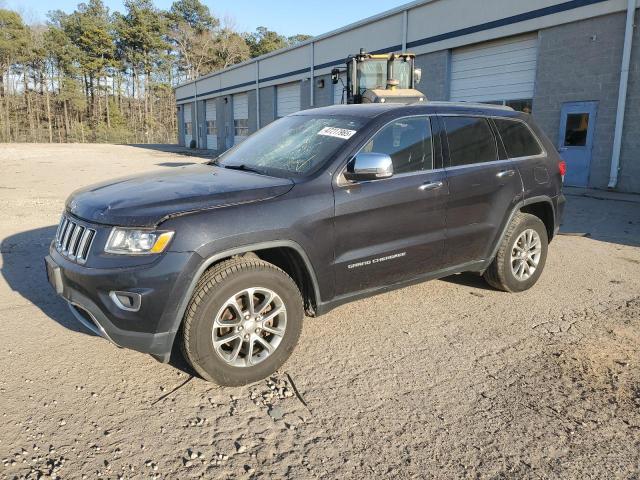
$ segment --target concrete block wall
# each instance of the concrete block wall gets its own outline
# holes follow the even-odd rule
[[[315,77],[314,92],[314,101],[315,107],[329,106],[333,104],[333,96],[331,80],[331,76],[328,74],[326,75],[320,75]],[[324,81],[324,85],[321,89],[318,84],[319,79]]]
[[[276,100],[275,94],[276,96],[275,86],[266,87],[260,88],[260,124],[262,128],[274,120],[276,112],[275,111],[276,107],[275,98]]]
[[[256,132],[258,128],[257,109],[257,100],[256,102],[257,93],[255,89],[248,92],[248,120],[249,132],[250,134]]]
[[[625,13],[617,13],[541,30],[539,34],[539,52],[533,108],[533,114],[536,121],[554,143],[558,144],[561,108],[564,102],[583,101],[598,101],[597,121],[591,163],[589,187],[606,188],[608,183],[612,151],[625,24]]]
[[[424,93],[429,100],[440,101],[445,101],[449,99],[450,69],[450,50],[440,51],[416,56],[416,68],[422,68],[422,81],[417,85],[417,89]]]
[[[217,137],[217,145],[218,147],[217,152],[220,153],[226,150],[225,143],[225,105],[224,97],[219,97],[215,99],[216,107],[216,115]]]
[[[300,105],[302,110],[311,108],[311,93],[310,88],[311,79],[304,79],[299,82],[300,94]]]
[[[627,98],[622,145],[618,186],[619,190],[640,193],[640,29],[639,25],[640,19],[640,10],[636,9],[635,16],[635,27],[632,46]]]

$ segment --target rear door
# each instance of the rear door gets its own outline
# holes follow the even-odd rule
[[[447,211],[447,237],[445,251],[445,266],[451,267],[486,259],[490,256],[496,238],[510,212],[515,205],[522,197],[522,181],[516,168],[504,153],[499,153],[498,143],[489,120],[485,116],[441,116],[446,134],[446,170],[450,193]]]
[[[444,171],[441,167],[440,144],[433,141],[430,118],[425,116],[397,119],[383,127],[365,146],[362,151],[390,154],[393,162],[394,176],[387,179],[355,183],[340,182],[335,188],[335,271],[337,296],[397,282],[439,269],[442,263],[445,233],[445,211],[448,193]]]

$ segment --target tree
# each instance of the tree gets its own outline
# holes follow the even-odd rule
[[[287,38],[287,44],[290,46],[294,46],[304,42],[305,41],[314,38],[310,35],[304,34],[297,34]]]
[[[247,35],[246,40],[250,50],[251,57],[254,58],[288,46],[287,38],[274,31],[269,30],[265,27],[261,26],[256,29],[255,32]]]
[[[9,82],[9,78],[11,66],[15,63],[19,63],[28,47],[30,39],[29,31],[23,23],[20,15],[12,11],[1,9],[0,12],[0,96],[3,100],[1,107],[5,112],[0,111],[0,119],[4,117],[4,136],[8,141],[11,135],[10,128],[11,119],[10,116],[10,101],[6,86]]]

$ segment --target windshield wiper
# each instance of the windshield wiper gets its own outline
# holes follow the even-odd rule
[[[245,164],[231,165],[226,165],[218,164],[218,165],[228,169],[239,170],[244,171],[251,172],[264,175],[264,172],[260,170],[255,169],[251,167],[246,166]]]

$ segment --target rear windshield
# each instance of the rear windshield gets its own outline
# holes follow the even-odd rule
[[[353,117],[334,117],[302,115],[293,115],[277,120],[250,136],[241,143],[223,154],[218,160],[218,164],[224,167],[241,167],[269,175],[290,177],[307,175],[317,170],[339,151],[357,132],[363,126],[365,119]]]

